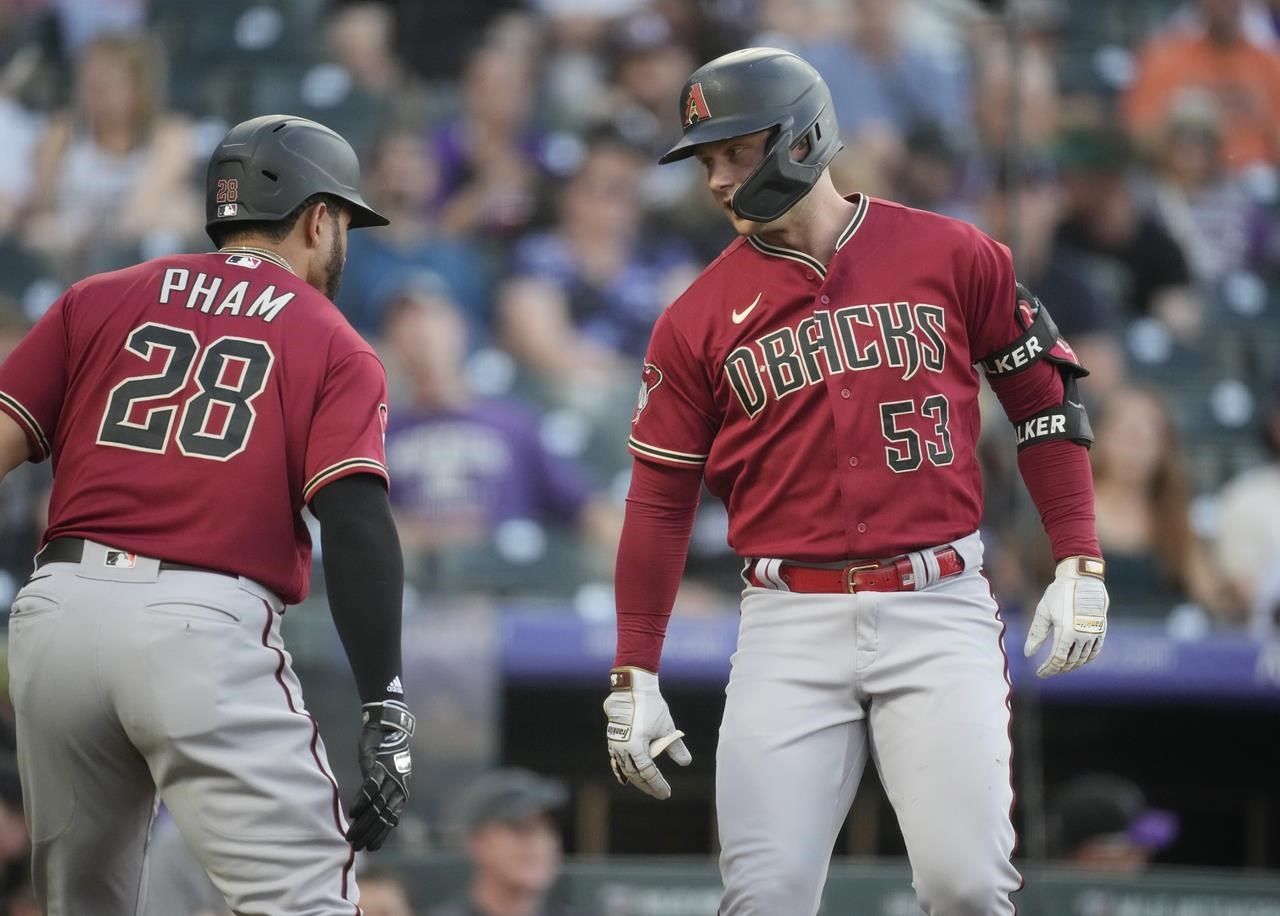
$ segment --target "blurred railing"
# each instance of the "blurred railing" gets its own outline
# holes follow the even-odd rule
[[[1233,872],[1155,868],[1136,876],[1109,876],[1072,870],[1028,867],[1023,869],[1026,886],[1015,898],[1020,916],[1280,916],[1280,878],[1274,875],[1242,876]],[[579,907],[588,916],[706,916],[716,911],[721,883],[715,862],[708,860],[579,859],[568,861],[555,895],[558,900]],[[835,861],[830,872],[820,916],[917,916],[920,912],[912,890],[910,868],[904,860]],[[397,861],[397,870],[408,878],[417,904],[429,906],[458,894],[465,883],[466,864],[456,857]]]

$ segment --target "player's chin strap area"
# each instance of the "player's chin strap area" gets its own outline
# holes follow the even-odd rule
[[[1018,283],[1014,317],[1024,328],[1022,335],[1006,346],[978,361],[988,378],[993,380],[1022,372],[1041,360],[1047,359],[1058,366],[1064,377],[1064,403],[1046,409],[1016,423],[1015,430],[1019,450],[1041,442],[1059,439],[1068,439],[1089,448],[1094,439],[1087,413],[1078,393],[1077,379],[1088,375],[1074,351],[1061,336],[1047,309],[1026,287]]]

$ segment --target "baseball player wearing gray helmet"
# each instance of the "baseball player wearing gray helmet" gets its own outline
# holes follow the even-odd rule
[[[216,148],[207,173],[207,228],[218,252],[165,257],[82,281],[67,290],[0,367],[0,471],[51,457],[55,474],[49,516],[34,574],[16,596],[10,620],[10,673],[36,893],[48,916],[127,916],[142,911],[148,832],[158,800],[164,801],[182,835],[234,912],[261,914],[359,914],[352,866],[357,849],[377,849],[397,822],[409,793],[414,718],[404,704],[400,651],[401,556],[387,497],[383,439],[387,410],[386,376],[378,359],[330,301],[340,282],[348,228],[386,224],[360,197],[357,156],[338,134],[306,119],[274,114],[236,125]],[[301,512],[309,506],[320,520],[329,603],[364,706],[358,758],[365,777],[346,818],[323,745],[281,640],[281,615],[308,592],[312,545]]]

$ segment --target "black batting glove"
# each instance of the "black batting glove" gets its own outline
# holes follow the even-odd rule
[[[359,740],[358,759],[365,779],[349,812],[350,824],[345,835],[355,850],[378,850],[390,832],[398,823],[407,801],[412,772],[412,763],[408,740],[414,733],[416,720],[403,703],[391,700],[364,704],[362,711],[363,725]]]

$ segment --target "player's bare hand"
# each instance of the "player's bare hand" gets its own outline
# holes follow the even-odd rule
[[[655,798],[665,799],[671,796],[670,786],[653,760],[665,751],[674,762],[681,766],[688,766],[693,759],[683,741],[684,733],[676,728],[667,705],[659,691],[657,674],[638,668],[614,668],[611,674],[611,693],[604,703],[604,710],[608,718],[607,735],[611,766],[619,783],[630,783]]]
[[[378,850],[398,822],[408,799],[412,772],[412,763],[408,740],[414,734],[416,719],[402,702],[388,701],[364,704],[362,711],[363,726],[359,740],[358,759],[365,780],[349,810],[350,823],[345,837],[356,850]]]
[[[1102,560],[1090,557],[1069,557],[1058,564],[1054,582],[1050,584],[1038,605],[1024,647],[1024,655],[1031,657],[1043,645],[1051,629],[1053,633],[1050,655],[1037,670],[1037,675],[1042,678],[1074,670],[1095,658],[1101,650],[1106,632],[1109,599],[1103,578],[1104,564]]]

